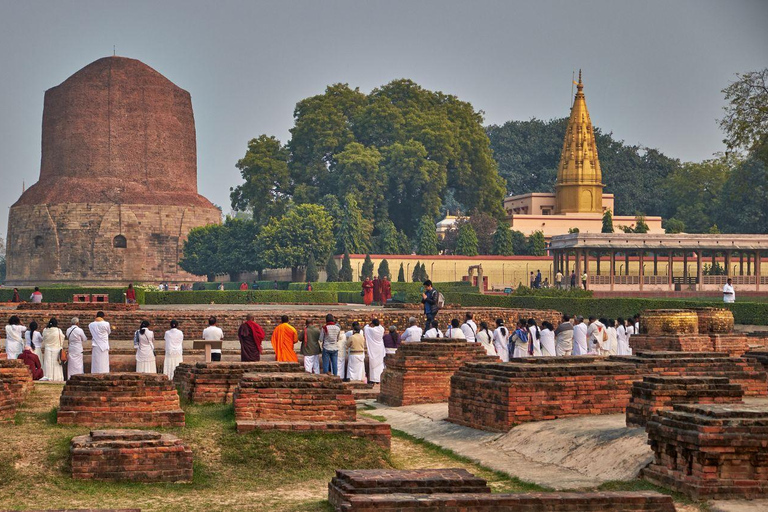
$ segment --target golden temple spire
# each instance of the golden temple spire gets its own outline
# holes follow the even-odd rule
[[[583,90],[582,73],[580,68],[577,90],[571,110],[558,169],[556,188],[556,202],[555,213],[602,213],[602,195],[603,185],[593,126],[587,108]]]

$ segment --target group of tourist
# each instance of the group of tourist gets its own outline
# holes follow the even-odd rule
[[[391,287],[391,283],[388,276],[386,276],[379,278],[378,276],[374,278],[367,277],[363,280],[361,293],[364,303],[369,306],[373,303],[383,305],[387,303],[392,296]]]
[[[577,288],[578,284],[578,277],[575,270],[572,271],[569,278],[559,270],[554,277],[555,287],[559,289],[567,289],[570,283],[570,288]],[[586,290],[587,288],[588,276],[586,270],[580,275],[581,283],[581,287]]]

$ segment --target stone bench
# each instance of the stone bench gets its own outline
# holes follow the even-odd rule
[[[9,360],[5,360],[0,360],[0,377],[5,378],[9,388],[9,390],[15,401],[17,406],[21,404],[35,385],[28,367],[22,361],[17,359]]]
[[[673,411],[662,411],[651,418],[646,428],[655,459],[642,473],[643,477],[650,482],[685,493],[696,499],[752,499],[768,497],[768,407],[738,404],[730,405],[698,405],[683,404],[675,405]]]
[[[200,362],[196,363],[182,363],[177,366],[174,375],[174,384],[178,389],[181,397],[194,403],[231,403],[234,392],[245,373],[286,373],[291,372],[295,373],[304,372],[304,367],[297,363],[287,362]]]
[[[237,430],[241,433],[256,430],[276,430],[281,431],[346,433],[355,437],[364,437],[389,450],[391,434],[389,425],[365,418],[357,419],[356,404],[351,390],[336,376],[311,374],[303,372],[286,373],[245,373],[233,397]]]
[[[628,427],[644,427],[652,415],[664,410],[672,410],[675,404],[691,403],[700,404],[742,403],[743,389],[737,384],[733,384],[725,377],[687,377],[647,376],[640,382],[634,382],[631,391],[632,396],[626,410],[626,423]]]
[[[70,424],[90,426],[144,427],[183,427],[185,423],[184,413],[180,406],[178,393],[166,376],[157,374],[129,373],[111,373],[107,374],[85,374],[72,376],[66,383],[62,391],[57,418],[58,424]]]
[[[87,435],[74,437],[71,441],[71,456],[72,478],[79,480],[154,482],[191,482],[193,475],[193,456],[191,448],[175,436],[171,434],[140,430],[96,430]]]
[[[489,358],[480,343],[469,343],[464,340],[451,340],[443,338],[431,340],[427,339],[420,342],[403,342],[394,354],[385,357],[385,368],[381,378],[381,391],[378,398],[378,402],[393,406],[446,402],[450,394],[450,378],[464,362],[479,360],[497,360],[497,358]]]

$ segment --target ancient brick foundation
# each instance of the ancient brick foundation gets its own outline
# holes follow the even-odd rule
[[[90,426],[143,427],[183,427],[185,423],[184,413],[180,406],[178,393],[166,376],[158,374],[122,373],[111,373],[107,374],[84,374],[71,377],[66,383],[62,391],[57,420],[59,424],[70,424]]]
[[[698,330],[699,334],[729,334],[733,332],[734,326],[734,317],[732,312],[726,308],[709,308],[691,308],[697,314],[698,322]]]
[[[664,410],[672,410],[674,404],[711,404],[742,403],[743,389],[737,384],[733,384],[725,377],[689,377],[645,376],[641,382],[635,382],[631,390],[632,396],[626,410],[626,423],[628,427],[644,427],[652,415]]]
[[[191,448],[171,434],[140,430],[95,430],[88,435],[78,436],[72,439],[70,452],[73,479],[85,480],[149,482],[191,482],[193,475],[193,456]]]
[[[619,512],[675,512],[675,507],[671,497],[652,492],[548,493],[492,494],[485,480],[481,479],[462,469],[424,469],[420,470],[338,470],[329,485],[329,501],[337,512],[405,512],[434,510],[472,512],[495,512],[503,510],[513,510],[517,512],[592,512],[609,510]]]
[[[17,406],[21,404],[35,385],[28,367],[22,361],[17,359],[13,360],[4,359],[0,361],[0,378],[6,379],[9,391]]]
[[[729,334],[709,334],[712,344],[712,350],[725,353],[733,357],[740,357],[749,350],[749,338],[743,335],[733,333]]]
[[[11,389],[11,378],[0,375],[0,423],[7,422],[13,419],[15,415],[17,406],[17,401],[15,396]]]
[[[698,315],[693,310],[675,309],[661,309],[659,310],[646,310],[641,313],[640,328],[640,334],[659,336],[687,334],[699,334],[698,328],[699,322]]]
[[[653,463],[643,470],[643,477],[652,482],[687,494],[696,499],[716,498],[723,499],[744,498],[751,499],[768,496],[768,455],[765,450],[768,445],[768,408],[743,405],[676,405],[673,411],[663,411],[651,418],[646,428],[655,457]]]
[[[304,432],[325,432],[344,433],[357,437],[364,437],[389,450],[391,434],[389,425],[374,420],[356,419],[356,407],[352,391],[344,386],[340,378],[328,375],[318,375],[301,372],[297,373],[245,373],[234,395],[235,418],[238,432],[247,432],[255,429]]]
[[[505,432],[517,424],[525,422],[547,420],[579,415],[623,413],[629,401],[631,382],[637,378],[635,365],[610,362],[594,357],[576,356],[555,358],[527,358],[508,363],[469,362],[463,365],[452,377],[448,420],[455,423],[485,430]]]
[[[733,333],[734,319],[732,312],[724,308],[694,308],[689,310],[645,310],[641,316],[641,325],[640,334],[631,336],[630,345],[635,352],[644,351],[723,352],[735,357],[740,356],[748,350],[749,341],[745,336]]]
[[[253,373],[290,373],[303,372],[305,368],[297,363],[283,362],[215,362],[209,363],[199,362],[197,363],[181,363],[176,369],[174,376],[174,383],[182,397],[194,403],[231,403],[233,395],[241,379],[246,372]]]
[[[447,401],[450,395],[450,378],[465,361],[498,359],[488,357],[484,348],[478,343],[469,343],[464,340],[452,340],[440,339],[403,343],[394,355],[387,355],[385,361],[386,368],[381,377],[381,390],[378,401],[391,406],[399,406],[426,403],[437,403]]]
[[[708,335],[690,334],[681,334],[653,335],[639,334],[630,336],[630,345],[633,352],[650,351],[703,352],[708,352],[712,351],[713,344],[711,339]]]

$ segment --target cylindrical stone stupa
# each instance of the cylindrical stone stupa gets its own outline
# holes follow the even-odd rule
[[[191,228],[220,222],[221,212],[197,191],[196,133],[190,95],[153,69],[137,60],[119,57],[107,57],[95,61],[45,93],[42,133],[42,157],[39,181],[28,189],[10,209],[7,251],[7,284],[30,285],[63,282],[113,284],[167,280],[174,281],[199,279],[183,271],[179,266],[184,241]]]

